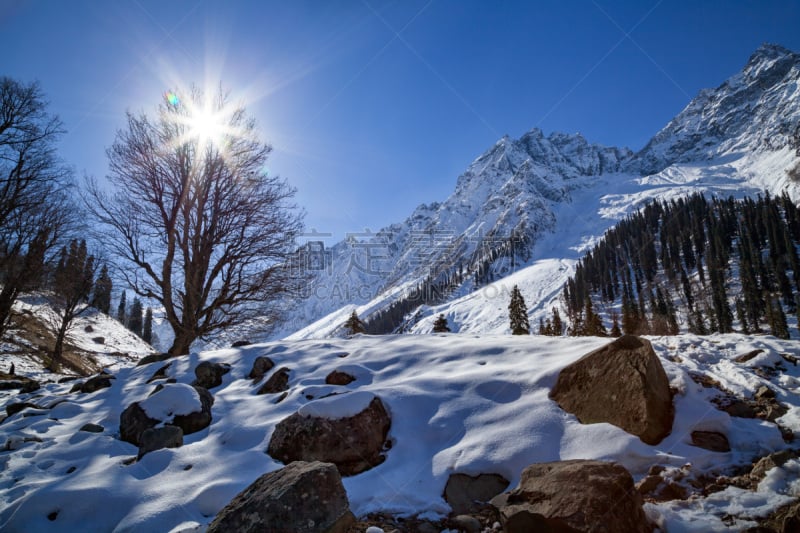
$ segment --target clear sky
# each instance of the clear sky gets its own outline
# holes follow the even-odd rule
[[[60,153],[77,171],[101,178],[107,170],[105,151],[124,122],[126,110],[153,112],[166,89],[193,84],[225,87],[256,116],[265,140],[274,147],[268,171],[282,175],[298,188],[298,202],[306,208],[308,229],[332,233],[331,242],[360,231],[402,221],[418,204],[445,199],[468,164],[506,133],[516,138],[535,126],[546,131],[580,132],[592,142],[640,148],[702,88],[717,86],[741,68],[759,44],[770,41],[800,52],[800,1],[605,0],[444,0],[400,1],[366,0],[219,1],[203,0],[0,0],[0,73],[25,81],[38,80],[67,129]]]

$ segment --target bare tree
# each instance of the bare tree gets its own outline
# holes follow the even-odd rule
[[[64,342],[67,333],[75,318],[79,316],[91,306],[89,299],[94,283],[96,265],[94,256],[87,254],[86,241],[71,240],[69,247],[62,248],[60,261],[55,269],[53,277],[52,302],[58,317],[54,324],[56,331],[56,338],[53,353],[54,360],[59,361],[62,355]]]
[[[75,211],[69,195],[72,173],[56,156],[55,143],[63,132],[59,119],[46,113],[46,103],[37,83],[26,85],[6,77],[0,77],[0,284],[0,337],[4,333],[8,325],[12,307],[20,292],[35,288],[41,282],[46,261],[71,230],[75,220]]]
[[[128,113],[127,127],[118,132],[114,145],[109,149],[110,181],[117,189],[110,196],[94,183],[90,183],[87,204],[106,232],[104,240],[112,257],[120,258],[119,272],[139,296],[160,302],[175,336],[170,354],[187,354],[193,341],[252,318],[276,312],[269,304],[297,289],[292,272],[286,266],[295,249],[295,240],[302,228],[302,215],[291,202],[295,191],[285,180],[265,173],[265,163],[271,148],[257,139],[255,123],[242,106],[233,106],[221,91],[211,99],[195,88],[187,95],[167,93],[156,118]]]

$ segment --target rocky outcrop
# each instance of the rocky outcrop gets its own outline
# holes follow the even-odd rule
[[[381,464],[385,459],[383,452],[391,422],[389,415],[380,399],[370,394],[371,400],[362,410],[350,416],[335,417],[335,413],[321,407],[318,413],[313,415],[315,401],[307,405],[310,409],[295,413],[277,424],[270,440],[267,453],[274,458],[286,464],[295,461],[323,461],[335,464],[341,474],[347,476],[357,474]],[[346,402],[351,399],[346,397],[360,393],[352,393],[318,400],[324,406],[329,406],[342,399]]]
[[[289,376],[291,372],[289,368],[283,367],[278,370],[258,389],[257,393],[258,395],[265,394],[272,394],[287,391],[289,387]]]
[[[141,435],[139,449],[137,459],[141,459],[146,454],[150,452],[165,448],[175,448],[183,445],[183,431],[180,427],[169,425],[156,428],[149,428],[143,431]]]
[[[584,460],[565,461],[535,464],[523,470],[518,488],[494,498],[491,503],[498,508],[506,532],[517,531],[562,531],[636,533],[650,533],[652,528],[643,512],[641,495],[636,490],[630,473],[623,467],[615,463]],[[542,529],[530,529],[532,524]]]
[[[214,388],[222,384],[222,376],[230,372],[231,368],[229,364],[207,362],[209,361],[202,361],[195,369],[195,374],[197,379],[192,384],[207,389]]]
[[[564,410],[575,415],[584,424],[604,422],[612,424],[638,437],[647,444],[657,444],[671,432],[674,416],[671,392],[666,374],[649,341],[635,336],[623,336],[609,344],[588,354],[563,369],[550,395]]]
[[[444,492],[444,498],[452,509],[452,514],[458,515],[478,512],[488,502],[507,488],[509,484],[509,480],[498,474],[480,474],[476,477],[460,473],[450,474]]]
[[[299,462],[294,462],[279,470],[263,475],[241,492],[221,510],[207,529],[207,533],[220,533],[234,531],[244,533],[259,533],[265,531],[309,533],[345,533],[355,520],[349,509],[349,502],[338,471],[334,465],[320,462]]]

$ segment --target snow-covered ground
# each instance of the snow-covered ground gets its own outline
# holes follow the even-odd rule
[[[264,453],[276,423],[295,412],[346,414],[378,395],[392,415],[391,448],[383,465],[344,480],[353,511],[358,515],[376,511],[437,516],[450,512],[441,494],[450,473],[500,473],[516,484],[522,469],[530,463],[578,458],[615,460],[627,467],[638,481],[654,463],[689,471],[689,477],[726,470],[787,446],[775,424],[754,419],[733,418],[710,403],[715,391],[694,383],[688,372],[702,372],[736,393],[750,398],[760,385],[768,384],[790,409],[778,422],[798,434],[800,430],[800,368],[787,364],[771,381],[759,376],[754,369],[782,362],[781,353],[800,354],[799,342],[739,335],[658,337],[651,339],[676,393],[673,433],[654,447],[610,424],[583,425],[547,397],[560,369],[609,339],[495,335],[447,334],[440,335],[360,336],[350,339],[287,341],[200,353],[176,359],[167,372],[180,383],[190,384],[199,361],[225,362],[233,367],[214,390],[213,421],[209,428],[185,437],[183,447],[152,452],[135,464],[125,464],[138,450],[119,438],[119,415],[128,404],[146,399],[156,385],[145,383],[164,362],[118,370],[112,387],[87,395],[67,392],[72,384],[49,384],[35,394],[15,397],[53,409],[22,411],[0,424],[0,439],[9,451],[0,451],[0,531],[202,531],[224,505],[259,476],[283,466]],[[647,513],[668,532],[740,530],[776,507],[800,496],[798,461],[791,461],[771,472],[755,492],[731,488],[706,498],[646,505]],[[289,397],[276,404],[272,395],[255,395],[259,385],[246,378],[255,357],[265,355],[291,369]],[[712,430],[726,433],[733,451],[718,454],[689,444],[692,430]],[[345,387],[324,384],[326,375],[337,368],[358,377]],[[758,348],[765,351],[743,365],[733,358]],[[102,434],[78,431],[86,422],[104,426]],[[328,393],[347,391],[353,396],[319,400]]]

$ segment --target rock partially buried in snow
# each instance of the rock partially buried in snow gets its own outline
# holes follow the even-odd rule
[[[345,533],[355,521],[349,509],[349,502],[338,471],[334,465],[320,462],[303,462],[297,461],[279,470],[263,475],[241,492],[221,510],[207,529],[207,533],[226,533],[232,531],[247,533],[258,533],[266,531],[308,533]]]
[[[219,363],[214,363],[207,361],[202,361],[195,369],[195,374],[197,379],[192,384],[209,390],[222,384],[222,376],[230,372],[231,368],[229,364]]]
[[[70,392],[92,393],[103,388],[108,388],[112,386],[111,380],[116,378],[113,375],[103,372],[90,378],[86,381],[82,383],[77,383],[71,388]]]
[[[604,422],[612,424],[640,438],[643,442],[653,445],[658,443],[671,432],[674,418],[674,411],[668,378],[649,341],[635,336],[623,336],[607,345],[588,354],[563,369],[550,395],[565,411],[573,414],[584,424]]]
[[[120,419],[120,435],[122,439],[137,446],[141,444],[142,433],[147,429],[162,423],[180,427],[185,436],[205,428],[211,423],[211,408],[214,400],[210,393],[204,388],[177,383],[168,384],[144,400],[130,405],[122,412]]]
[[[343,386],[353,382],[357,379],[350,374],[343,371],[335,370],[326,376],[325,382],[326,384]]]
[[[453,514],[457,515],[478,512],[484,504],[499,494],[508,487],[510,481],[498,474],[481,474],[477,476],[471,476],[461,473],[456,473],[449,476],[444,492],[444,498],[452,508]]]
[[[261,386],[257,392],[258,395],[267,394],[273,394],[286,391],[288,390],[289,376],[291,372],[289,368],[283,367],[278,370]]]
[[[354,475],[381,464],[385,459],[382,453],[392,421],[381,400],[370,392],[360,391],[321,399],[306,404],[296,413],[278,423],[270,440],[267,453],[274,458],[286,464],[295,461],[321,461],[334,463],[342,475]]]
[[[248,376],[251,380],[257,381],[261,380],[265,374],[271,370],[276,365],[269,357],[263,356],[257,356],[253,363],[253,366]]]
[[[146,454],[150,452],[165,448],[175,448],[183,445],[183,431],[180,427],[169,425],[156,428],[149,428],[142,432],[137,459],[141,459]]]
[[[571,460],[556,462],[535,464],[523,469],[519,486],[515,489],[494,498],[491,503],[497,508],[507,531],[529,531],[524,524],[548,525],[547,531],[563,531],[631,533],[650,533],[652,529],[642,507],[642,497],[635,488],[631,474],[623,467],[615,463],[585,460]]]
[[[721,433],[713,431],[691,431],[691,441],[692,445],[715,452],[728,452],[731,450],[729,442],[726,436]]]

